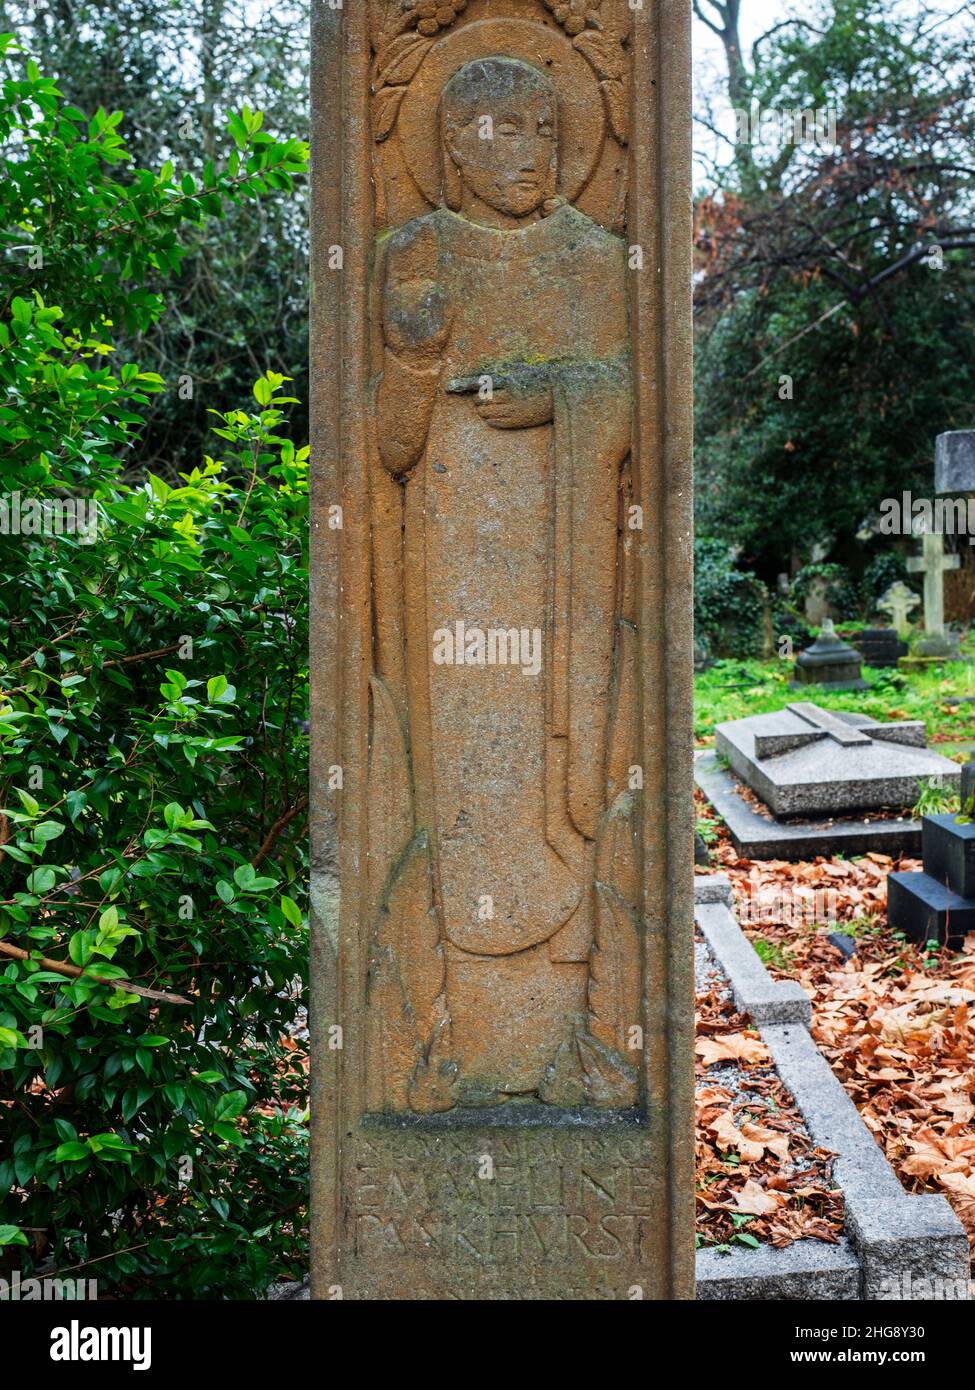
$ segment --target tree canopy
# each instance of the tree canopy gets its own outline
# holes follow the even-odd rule
[[[873,0],[822,0],[815,10],[777,24],[744,55],[738,36],[742,0],[697,0],[697,10],[721,35],[728,58],[728,99],[751,112],[827,110],[835,115],[836,144],[734,140],[697,199],[697,468],[699,530],[733,543],[765,578],[808,561],[815,546],[844,555],[865,518],[876,515],[881,500],[908,487],[931,492],[934,435],[975,424],[975,33],[919,5],[890,7]]]

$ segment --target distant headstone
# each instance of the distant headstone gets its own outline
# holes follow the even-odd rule
[[[975,815],[975,768],[975,760],[971,759],[963,765],[961,770],[960,801],[962,813],[969,815]]]
[[[830,608],[827,596],[827,588],[826,581],[821,578],[817,578],[811,581],[804,601],[803,612],[806,622],[813,627],[821,626],[829,617]]]
[[[733,771],[777,817],[835,815],[877,808],[912,806],[916,800],[921,782],[939,776],[949,786],[959,783],[959,765],[926,748],[926,731],[922,721],[884,723],[859,714],[827,711],[811,703],[798,701],[781,710],[716,725],[716,750],[725,756]]]
[[[854,635],[851,640],[866,664],[876,668],[885,668],[896,667],[900,658],[908,653],[908,645],[900,639],[895,629],[890,627],[864,629]]]
[[[943,432],[935,440],[935,492],[942,493],[975,492],[975,430]]]
[[[861,677],[861,655],[837,636],[831,619],[825,618],[816,642],[798,656],[795,666],[795,686],[815,685],[829,690],[866,689],[868,684]]]
[[[803,613],[806,623],[811,627],[819,627],[831,616],[828,598],[828,582],[823,576],[817,576],[809,583],[804,602]],[[830,544],[823,542],[815,542],[810,555],[810,565],[820,565],[825,561],[830,551]]]
[[[924,575],[924,617],[925,635],[915,646],[915,653],[922,657],[940,659],[959,657],[957,641],[944,631],[944,572],[959,568],[960,562],[958,555],[945,553],[943,534],[925,531],[922,541],[922,556],[910,558],[907,563],[908,571]]]
[[[889,613],[898,636],[903,639],[909,635],[911,628],[909,613],[921,603],[918,596],[903,580],[896,580],[886,591],[877,604],[878,611]]]

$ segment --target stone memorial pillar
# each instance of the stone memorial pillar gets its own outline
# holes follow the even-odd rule
[[[313,899],[313,1297],[366,1299],[692,1298],[694,1252],[692,863],[689,0],[315,0],[313,26]]]

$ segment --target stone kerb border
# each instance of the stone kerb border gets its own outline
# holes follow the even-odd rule
[[[816,1046],[808,1030],[811,1019],[811,1002],[796,982],[773,982],[732,914],[732,887],[726,875],[715,874],[695,879],[696,921],[712,954],[728,979],[738,1008],[749,1013],[767,1045],[783,1082],[791,1091],[815,1142],[836,1152],[835,1174],[846,1198],[847,1234],[836,1247],[803,1240],[783,1250],[766,1247],[720,1255],[710,1248],[697,1253],[697,1298],[702,1299],[957,1299],[970,1297],[968,1242],[963,1228],[944,1196],[907,1194],[845,1091]]]

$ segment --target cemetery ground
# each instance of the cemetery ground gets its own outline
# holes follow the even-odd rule
[[[913,944],[887,924],[887,874],[893,870],[920,870],[921,860],[873,853],[792,862],[739,857],[723,824],[698,791],[698,829],[708,846],[710,869],[730,877],[739,923],[773,979],[797,981],[812,1001],[812,1036],[908,1193],[942,1193],[964,1224],[975,1255],[975,933],[965,938],[961,952]],[[698,1244],[787,1244],[803,1235],[831,1242],[843,1226],[842,1197],[829,1193],[829,1158],[810,1144],[787,1094],[781,1095],[759,1034],[717,990],[703,988],[698,980]],[[975,647],[970,634],[961,646],[964,660],[920,673],[864,669],[871,689],[860,692],[816,692],[817,704],[883,719],[924,719],[929,745],[962,762],[975,744]],[[715,723],[781,708],[790,700],[791,661],[723,660],[696,677],[696,744],[711,747]],[[931,787],[916,811],[958,810],[957,801]],[[739,1073],[730,1087],[721,1079],[720,1066],[733,1062]]]
[[[816,703],[825,709],[851,711],[883,720],[924,720],[929,746],[951,758],[975,747],[975,633],[969,633],[960,645],[963,661],[947,663],[929,670],[907,673],[896,668],[874,669],[864,664],[863,671],[870,688],[864,691],[832,691],[816,685],[813,694]],[[792,700],[806,697],[789,690],[794,672],[794,659],[721,659],[695,678],[695,743],[698,748],[713,747],[715,724],[782,708]],[[853,625],[839,625],[837,632],[848,639]]]

